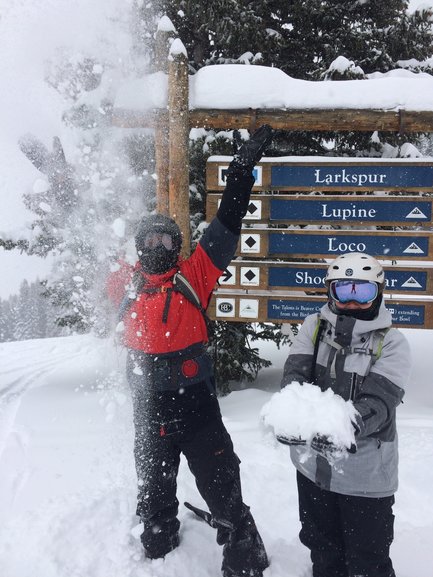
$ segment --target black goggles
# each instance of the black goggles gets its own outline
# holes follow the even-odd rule
[[[353,280],[334,280],[330,282],[329,289],[331,298],[336,301],[343,304],[354,301],[360,304],[367,304],[373,302],[378,295],[379,288],[377,283],[371,281],[351,279]]]
[[[144,239],[144,248],[153,249],[159,246],[159,245],[163,245],[165,249],[169,250],[173,250],[173,241],[171,235],[167,233],[149,232]]]

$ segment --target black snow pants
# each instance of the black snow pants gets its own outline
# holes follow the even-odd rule
[[[179,541],[178,501],[176,495],[178,470],[181,452],[185,456],[189,467],[195,478],[198,490],[208,506],[215,525],[218,529],[217,542],[223,546],[223,560],[222,569],[225,577],[260,576],[268,564],[266,553],[252,516],[242,499],[239,464],[230,436],[224,426],[216,397],[207,384],[202,382],[175,390],[156,390],[148,387],[142,375],[131,366],[127,372],[133,400],[135,433],[135,458],[138,481],[138,497],[137,514],[145,525],[141,539],[148,558],[162,557],[177,546]]]
[[[303,544],[310,549],[313,568],[313,577],[395,577],[389,551],[393,538],[393,529],[394,517],[392,513],[394,497],[373,498],[344,495],[321,489],[303,475],[297,471],[300,519],[301,523],[300,539]]]

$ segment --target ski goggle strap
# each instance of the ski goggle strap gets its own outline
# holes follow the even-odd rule
[[[152,249],[162,244],[167,250],[173,250],[173,241],[171,235],[167,233],[150,232],[145,236],[144,243],[144,247]]]
[[[351,279],[353,280],[333,280],[330,284],[330,295],[334,300],[343,304],[354,301],[360,304],[366,304],[374,301],[378,294],[378,284],[374,282],[361,280]]]

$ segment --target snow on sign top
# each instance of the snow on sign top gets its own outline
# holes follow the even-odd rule
[[[327,81],[308,81],[295,79],[276,68],[254,65],[229,64],[204,67],[190,78],[190,109],[243,109],[248,108],[273,109],[328,109],[337,108],[395,110],[402,109],[414,111],[433,111],[433,76],[425,73],[416,74],[402,69],[391,71],[385,74],[375,74],[367,80]],[[152,75],[124,84],[119,91],[115,100],[115,107],[142,110],[151,107],[151,103],[156,107],[165,107],[167,103],[167,76],[157,72],[157,83]],[[153,97],[149,97],[149,91],[154,91]]]

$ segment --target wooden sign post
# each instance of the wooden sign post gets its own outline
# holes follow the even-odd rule
[[[168,93],[169,115],[169,215],[175,219],[181,230],[183,236],[182,253],[184,257],[188,257],[190,253],[189,189],[189,117],[188,66],[187,56],[182,52],[173,56],[169,63],[169,89]]]

